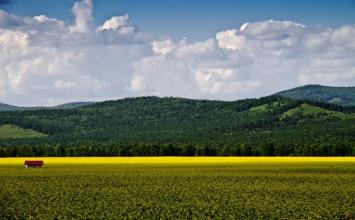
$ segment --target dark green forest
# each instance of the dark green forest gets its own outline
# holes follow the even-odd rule
[[[296,100],[279,96],[269,96],[258,99],[248,99],[229,102],[225,101],[195,100],[179,98],[166,98],[150,97],[128,98],[115,101],[108,101],[72,109],[44,109],[25,111],[8,111],[0,112],[0,125],[15,125],[19,127],[40,132],[46,135],[42,137],[12,138],[0,138],[0,156],[142,156],[173,156],[177,155],[192,156],[198,155],[219,156],[233,155],[237,156],[282,155],[315,155],[324,156],[347,155],[355,155],[355,107],[346,107],[324,103]]]

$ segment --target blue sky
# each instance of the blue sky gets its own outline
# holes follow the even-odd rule
[[[215,33],[224,29],[237,27],[246,22],[252,22],[270,19],[279,20],[290,20],[312,26],[328,26],[333,27],[355,22],[355,0],[294,0],[290,1],[282,0],[245,0],[241,1],[235,0],[216,0],[212,1],[200,0],[155,0],[151,1],[139,0],[94,0],[94,13],[95,23],[99,24],[115,15],[121,15],[128,13],[131,19],[142,31],[157,35],[168,35],[176,39],[184,37],[194,40],[199,40],[214,36]],[[33,16],[42,14],[70,22],[73,18],[71,11],[74,0],[16,0],[14,4],[10,4],[1,6],[7,11],[22,16]]]

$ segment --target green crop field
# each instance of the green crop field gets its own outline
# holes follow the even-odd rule
[[[286,159],[260,159],[246,159],[239,163],[227,158],[223,164],[223,158],[211,159],[177,159],[174,163],[174,158],[160,159],[124,159],[116,164],[114,159],[99,159],[95,165],[95,159],[70,160],[60,163],[60,158],[46,163],[49,159],[44,159],[46,165],[38,169],[24,169],[20,159],[0,159],[0,219],[355,219],[355,164],[353,159],[334,162],[327,160],[310,159],[306,160],[300,159],[290,162]]]
[[[3,125],[1,126],[0,127],[0,138],[16,138],[35,137],[41,137],[46,136],[45,134],[35,131],[31,129],[24,129],[17,126],[11,125]]]

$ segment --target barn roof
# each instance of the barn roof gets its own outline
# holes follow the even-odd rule
[[[27,165],[43,165],[44,164],[43,160],[26,160],[24,164]]]

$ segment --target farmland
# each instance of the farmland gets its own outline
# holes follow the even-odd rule
[[[46,165],[41,169],[23,169],[23,161],[27,158],[0,158],[0,219],[71,219],[105,219],[109,218],[124,219],[272,219],[355,219],[355,158],[348,157],[193,157],[104,157],[84,158],[42,158]]]

